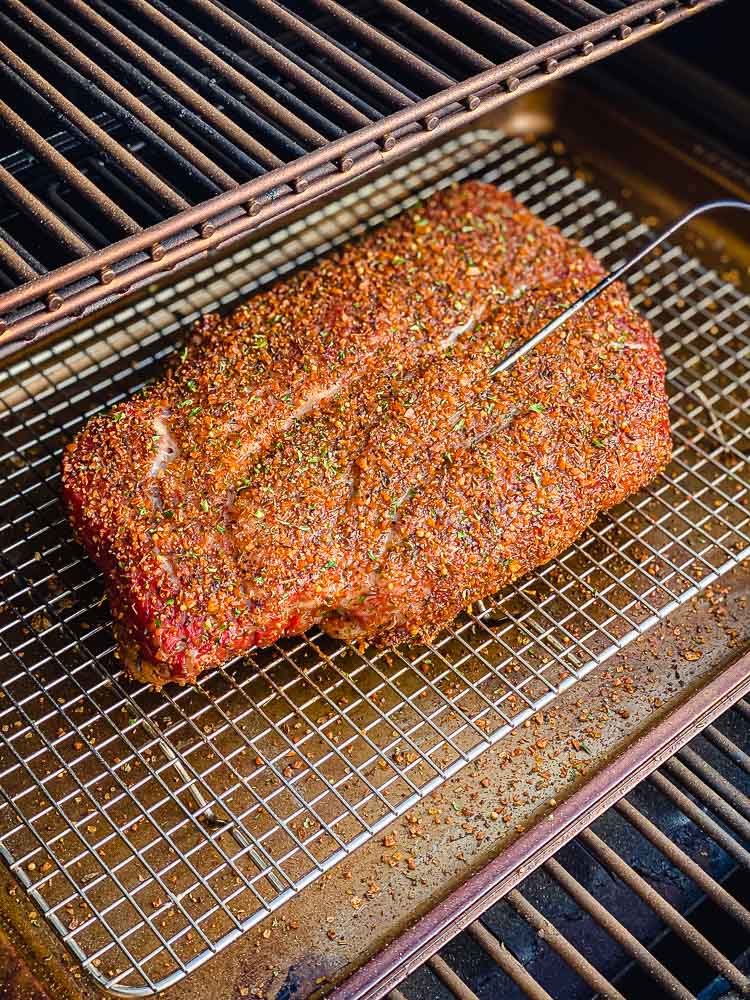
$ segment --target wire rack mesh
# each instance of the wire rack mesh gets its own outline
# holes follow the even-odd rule
[[[101,579],[73,541],[57,495],[61,447],[89,415],[131,394],[153,377],[201,310],[224,306],[452,181],[475,175],[508,187],[533,210],[600,254],[610,266],[650,234],[646,226],[584,178],[550,147],[477,130],[467,133],[257,243],[15,363],[0,375],[2,446],[0,474],[0,576],[4,596],[0,611],[0,850],[40,910],[98,983],[117,995],[147,995],[173,984],[282,904],[572,684],[750,553],[748,382],[750,378],[750,301],[737,287],[674,244],[635,275],[635,302],[658,329],[668,361],[675,452],[672,464],[650,487],[598,520],[577,545],[512,588],[462,616],[433,645],[385,651],[355,649],[316,631],[281,643],[206,675],[199,687],[153,692],[124,679],[116,659]]]

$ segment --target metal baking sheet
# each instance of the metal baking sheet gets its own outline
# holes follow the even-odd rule
[[[2,374],[1,578],[0,638],[5,697],[0,702],[0,849],[38,907],[99,985],[121,995],[147,995],[178,981],[278,907],[570,686],[749,554],[747,385],[750,374],[750,306],[738,287],[675,244],[647,263],[636,277],[636,303],[659,330],[669,363],[675,457],[669,471],[650,487],[603,518],[568,553],[468,615],[430,647],[363,653],[314,632],[207,675],[200,688],[155,694],[123,679],[116,664],[101,580],[73,543],[57,497],[58,465],[62,444],[89,415],[135,391],[157,372],[199,310],[225,305],[442,185],[476,175],[511,188],[528,206],[615,263],[651,230],[573,168],[557,151],[486,130],[465,134],[237,254],[18,361]]]

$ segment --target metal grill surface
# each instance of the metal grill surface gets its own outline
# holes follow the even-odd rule
[[[748,748],[750,706],[744,698],[570,842],[404,981],[401,988],[387,993],[387,1000],[471,1000],[479,995],[514,1000],[589,1000],[593,995],[618,1000],[641,995],[654,999],[746,995],[749,989],[747,939],[750,928],[750,861],[747,812],[750,771]]]
[[[501,0],[444,0],[428,5],[397,0],[362,0],[344,5],[335,0],[226,0],[61,0],[4,0],[0,20],[0,348],[94,308],[162,272],[178,267],[392,158],[425,145],[436,128],[461,125],[519,93],[599,59],[716,4],[722,0]]]
[[[748,383],[750,379],[750,301],[737,287],[674,244],[635,275],[635,303],[658,330],[668,361],[675,452],[672,464],[649,488],[599,519],[577,545],[488,604],[464,614],[431,646],[382,652],[353,649],[314,630],[206,675],[199,687],[154,693],[125,680],[117,665],[101,579],[74,544],[57,496],[61,448],[88,416],[132,393],[157,374],[200,310],[224,306],[453,180],[476,175],[510,188],[531,208],[614,264],[650,233],[647,227],[585,179],[550,148],[486,131],[466,134],[243,251],[18,361],[0,376],[2,411],[0,670],[4,679],[0,716],[0,849],[33,900],[88,971],[115,994],[145,995],[174,983],[273,911],[587,673],[750,553]]]

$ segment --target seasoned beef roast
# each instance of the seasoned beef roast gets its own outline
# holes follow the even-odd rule
[[[648,323],[631,308],[624,287],[616,284],[504,375],[489,380],[487,371],[599,278],[603,270],[593,257],[492,185],[468,183],[446,190],[323,260],[257,294],[226,317],[207,315],[161,381],[87,424],[68,448],[63,461],[63,493],[76,534],[104,573],[122,659],[133,676],[154,684],[194,682],[201,671],[314,624],[349,641],[389,644],[429,638],[466,606],[565,550],[600,513],[649,481],[670,459],[670,439],[662,357]]]

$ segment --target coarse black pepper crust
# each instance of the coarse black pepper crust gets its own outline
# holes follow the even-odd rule
[[[407,213],[255,296],[226,317],[204,316],[192,341],[160,382],[84,426],[63,458],[63,495],[77,536],[105,575],[121,656],[132,675],[159,687],[167,682],[192,683],[203,670],[317,623],[330,634],[383,645],[429,638],[466,606],[564,551],[596,516],[648,482],[670,459],[671,447],[662,355],[648,323],[631,308],[624,287],[616,284],[500,378],[487,379],[489,368],[569,303],[604,273],[594,257],[493,186],[471,181],[439,193]]]

